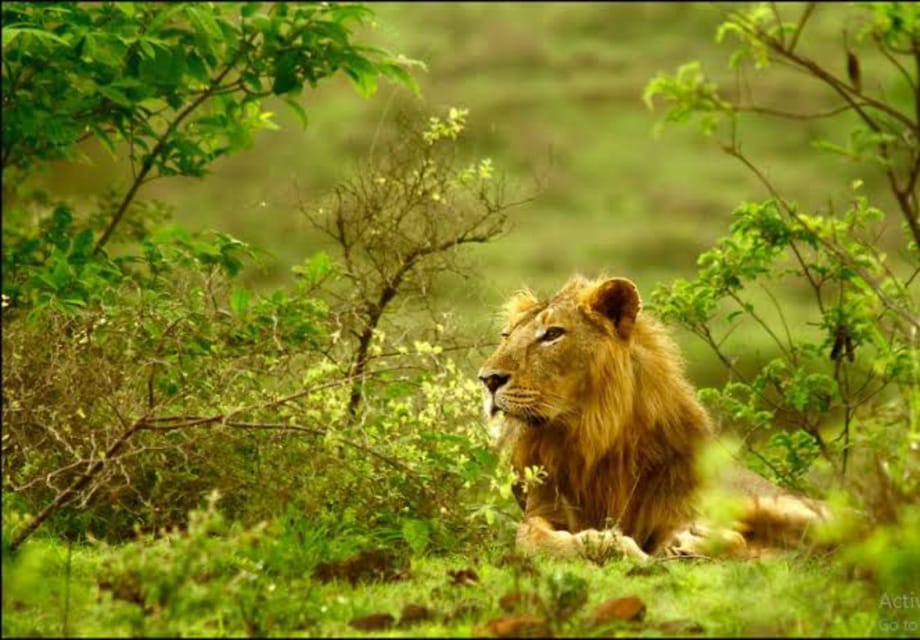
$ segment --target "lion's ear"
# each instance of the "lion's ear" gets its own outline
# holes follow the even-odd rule
[[[630,280],[622,278],[613,278],[606,280],[587,292],[586,301],[589,307],[612,321],[619,335],[625,339],[629,338],[641,305],[637,288]]]
[[[539,304],[539,300],[532,291],[527,288],[516,293],[507,301],[503,307],[504,314],[508,320],[533,308]]]

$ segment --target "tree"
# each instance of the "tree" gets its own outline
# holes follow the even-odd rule
[[[380,75],[418,91],[406,68],[419,63],[351,41],[353,27],[365,23],[374,14],[363,5],[328,3],[35,3],[9,2],[2,9],[3,68],[2,73],[3,106],[2,159],[4,188],[15,181],[45,162],[78,156],[78,144],[94,137],[114,155],[124,149],[132,170],[132,182],[115,204],[92,250],[97,254],[107,245],[144,183],[163,176],[203,176],[215,159],[249,146],[256,130],[275,127],[263,101],[270,96],[280,96],[306,125],[306,113],[296,100],[306,84],[314,88],[320,81],[342,71],[364,97],[374,94]]]
[[[491,158],[471,162],[458,158],[456,140],[465,132],[467,109],[450,108],[446,118],[431,117],[424,131],[415,125],[403,125],[404,133],[379,156],[371,158],[354,177],[338,185],[331,201],[318,208],[300,207],[310,224],[334,242],[342,291],[334,293],[332,306],[339,309],[339,327],[356,341],[350,353],[349,375],[354,377],[349,404],[349,415],[354,418],[362,398],[365,375],[373,359],[372,343],[381,337],[383,319],[393,305],[403,298],[425,302],[438,272],[459,270],[458,250],[464,245],[490,242],[506,230],[507,210],[523,202],[508,201],[504,179],[495,177]],[[397,348],[402,335],[390,347]]]
[[[651,107],[658,98],[668,103],[664,121],[683,122],[696,118],[706,134],[725,133],[721,147],[758,176],[770,199],[739,204],[729,235],[699,258],[700,271],[694,280],[679,280],[655,292],[655,304],[663,317],[678,322],[703,339],[728,368],[732,379],[721,389],[703,392],[725,418],[743,429],[754,465],[787,485],[799,486],[814,460],[821,456],[832,466],[839,480],[867,489],[864,477],[847,476],[848,461],[855,450],[865,455],[862,470],[871,470],[878,480],[876,490],[863,492],[877,518],[894,520],[898,505],[916,495],[919,477],[912,451],[920,440],[920,360],[917,355],[920,318],[915,287],[920,268],[917,184],[920,164],[920,10],[915,3],[871,3],[858,9],[859,31],[852,42],[842,31],[847,77],[841,77],[803,52],[812,15],[825,9],[811,2],[792,21],[782,17],[790,9],[764,2],[750,8],[728,11],[717,37],[736,36],[740,43],[729,61],[745,81],[750,70],[764,74],[777,65],[789,66],[838,97],[841,104],[823,113],[806,113],[752,104],[739,95],[729,99],[703,73],[699,62],[686,63],[674,75],[662,74],[649,83],[644,97]],[[741,150],[740,115],[746,113],[804,121],[835,117],[850,125],[845,143],[816,139],[814,146],[860,163],[867,173],[882,173],[902,221],[903,238],[887,250],[879,242],[887,215],[861,192],[862,179],[850,184],[852,197],[840,210],[806,211],[787,195]],[[821,329],[816,340],[792,331],[773,292],[786,284],[805,286],[812,294],[814,324]],[[745,322],[748,331],[761,331],[774,344],[776,356],[749,375],[737,363],[750,363],[751,353],[725,351],[725,338]],[[871,83],[862,78],[861,61],[874,55],[877,74]],[[755,287],[772,301],[770,312],[752,302]],[[779,318],[779,324],[767,321],[768,313]],[[766,443],[757,441],[768,432]]]

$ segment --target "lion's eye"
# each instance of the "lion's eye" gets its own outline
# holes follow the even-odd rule
[[[506,331],[504,331],[500,333],[501,337],[501,338],[505,339],[505,338],[509,337],[510,333]]]
[[[551,327],[546,329],[540,339],[543,342],[549,342],[554,340],[562,336],[565,332],[564,328],[558,327]]]

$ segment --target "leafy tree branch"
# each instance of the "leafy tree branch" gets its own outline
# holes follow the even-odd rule
[[[846,474],[854,448],[861,446],[903,470],[912,467],[905,446],[915,440],[919,424],[913,387],[920,374],[916,353],[920,318],[915,291],[920,231],[916,187],[920,161],[920,98],[917,79],[902,58],[920,59],[920,14],[914,4],[882,3],[861,7],[861,28],[854,44],[843,34],[848,76],[846,81],[803,53],[805,27],[820,8],[807,4],[796,23],[783,22],[779,5],[762,3],[746,9],[728,11],[716,37],[734,34],[740,43],[729,59],[739,74],[768,71],[773,62],[791,66],[844,100],[843,104],[823,112],[801,113],[725,99],[695,61],[682,65],[674,75],[661,74],[647,85],[644,98],[650,107],[659,98],[667,104],[664,122],[698,121],[701,130],[709,136],[727,121],[728,139],[719,146],[757,177],[771,198],[763,202],[744,202],[735,209],[729,234],[699,257],[697,278],[659,288],[652,297],[660,315],[684,325],[704,340],[731,373],[731,380],[721,388],[700,392],[727,421],[744,427],[752,463],[789,486],[799,486],[815,458],[827,459],[840,482],[853,482]],[[852,195],[841,211],[810,212],[802,208],[765,174],[741,148],[737,114],[745,112],[806,122],[853,111],[859,118],[845,146],[820,139],[813,146],[860,162],[884,176],[904,224],[905,240],[894,260],[879,244],[885,213],[860,192],[862,180],[851,183]],[[806,339],[793,333],[773,290],[800,280],[812,294],[814,325],[822,331],[820,340]],[[861,77],[860,46],[875,46],[889,65],[882,80],[909,87],[913,107],[909,112],[884,92],[872,93]],[[771,347],[765,363],[752,365],[750,353],[726,347],[728,337],[742,326],[761,335]],[[877,420],[892,425],[893,454],[888,455],[870,443],[867,433]],[[782,333],[745,293],[755,286],[766,293],[782,326]],[[916,483],[906,470],[905,475],[881,479],[890,496],[905,496]],[[886,518],[896,511],[890,504],[874,511],[877,517]],[[760,432],[761,442],[748,440]]]

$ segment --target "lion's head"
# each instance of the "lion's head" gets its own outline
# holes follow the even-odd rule
[[[500,411],[510,418],[537,427],[579,414],[588,401],[597,394],[596,383],[606,378],[602,370],[623,359],[640,306],[638,291],[630,280],[615,278],[593,283],[576,277],[549,301],[541,303],[529,290],[516,294],[505,306],[507,320],[499,347],[481,368],[479,376],[486,388],[486,408],[490,415]]]
[[[515,441],[523,440],[542,450],[539,464],[553,466],[553,457],[580,455],[580,466],[586,470],[615,448],[628,456],[664,456],[708,429],[708,419],[694,399],[694,392],[683,376],[682,365],[675,345],[655,320],[640,313],[641,301],[635,284],[624,278],[600,278],[592,281],[576,275],[552,298],[542,301],[529,291],[519,292],[505,305],[506,321],[500,345],[478,372],[484,385],[487,414],[503,413],[505,431]]]

